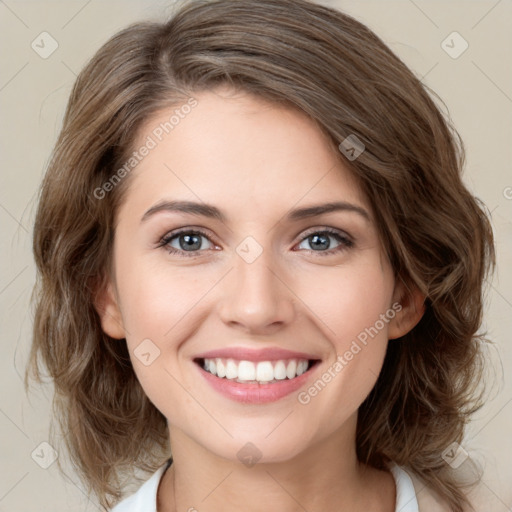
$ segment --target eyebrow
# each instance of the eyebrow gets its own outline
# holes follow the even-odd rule
[[[147,210],[141,218],[141,222],[145,222],[152,216],[160,212],[175,212],[191,214],[216,219],[222,222],[227,222],[227,216],[215,206],[205,203],[201,203],[190,201],[169,201],[165,200],[158,203]],[[339,211],[343,211],[352,212],[358,214],[370,223],[370,215],[365,209],[357,205],[343,201],[339,201],[305,207],[292,210],[284,217],[289,221],[296,221],[308,218],[319,216],[323,214]]]

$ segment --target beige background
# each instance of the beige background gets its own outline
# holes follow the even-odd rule
[[[48,386],[28,398],[24,393],[22,377],[30,343],[32,315],[28,306],[35,273],[31,252],[31,234],[36,196],[40,180],[59,129],[68,95],[76,75],[87,60],[114,32],[131,22],[145,18],[160,19],[169,11],[170,1],[101,1],[97,0],[33,1],[0,0],[0,36],[3,50],[0,83],[0,105],[3,121],[0,128],[2,164],[0,174],[0,307],[2,336],[0,424],[0,445],[2,462],[0,472],[0,511],[23,512],[95,511],[100,509],[85,494],[72,471],[68,482],[62,478],[55,464],[44,470],[34,460],[48,448],[39,444],[47,441],[52,388]],[[489,287],[485,328],[497,345],[488,352],[496,367],[496,385],[492,398],[471,424],[463,447],[470,456],[485,463],[485,475],[479,490],[487,502],[485,512],[511,512],[512,505],[512,346],[510,335],[512,328],[512,125],[512,83],[510,50],[512,46],[512,4],[511,0],[489,1],[437,1],[417,0],[375,1],[333,0],[326,3],[343,9],[368,25],[444,100],[467,146],[468,161],[465,178],[470,189],[486,203],[492,214],[498,249],[498,272]],[[45,60],[32,49],[31,44],[45,30],[58,42],[58,49]],[[455,60],[443,50],[442,42],[455,30],[470,46]],[[461,48],[462,39],[447,39],[454,52]]]

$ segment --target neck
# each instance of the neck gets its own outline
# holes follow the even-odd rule
[[[357,461],[354,436],[347,438],[346,432],[337,432],[287,461],[257,463],[251,466],[216,455],[196,443],[179,429],[170,428],[173,463],[162,479],[158,493],[158,512],[219,512],[277,510],[288,512],[310,510],[363,512],[369,510],[377,512],[395,512],[395,484],[391,474],[364,465]]]

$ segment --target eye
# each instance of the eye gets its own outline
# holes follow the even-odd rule
[[[306,242],[314,249],[306,249],[310,252],[314,252],[322,256],[340,252],[354,246],[353,241],[346,236],[336,230],[327,228],[319,231],[310,232],[303,240],[299,246]],[[338,243],[338,245],[331,249],[331,239],[335,239]]]
[[[208,236],[201,230],[191,230],[189,229],[176,232],[172,232],[164,236],[160,242],[158,247],[165,247],[169,253],[187,257],[197,255],[195,254],[201,250],[209,249],[204,247],[202,238],[209,240]]]
[[[201,230],[197,229],[183,229],[179,231],[174,231],[167,234],[160,240],[158,247],[164,247],[170,254],[174,254],[185,257],[192,257],[205,250],[212,249],[215,245],[210,240],[207,234]],[[313,248],[305,250],[316,253],[318,256],[331,255],[353,247],[354,243],[349,237],[338,231],[330,228],[320,229],[322,230],[310,231],[300,242],[299,247],[306,242]],[[207,239],[213,247],[206,247],[203,243],[203,239]],[[335,240],[337,244],[333,249],[331,240]]]

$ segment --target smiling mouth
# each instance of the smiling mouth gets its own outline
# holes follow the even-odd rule
[[[201,369],[220,379],[246,384],[271,384],[294,379],[311,370],[321,360],[311,360],[294,358],[288,359],[261,361],[256,362],[245,360],[237,360],[229,358],[197,358],[193,360]]]

